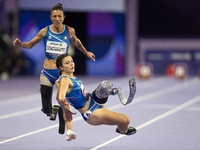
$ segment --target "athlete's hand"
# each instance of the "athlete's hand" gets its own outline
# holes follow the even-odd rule
[[[91,52],[87,52],[87,57],[91,58],[94,62],[95,60],[95,55]]]
[[[68,105],[70,104],[64,99],[57,99],[58,102],[61,106]]]
[[[13,45],[16,46],[21,46],[21,41],[17,38],[13,41]]]
[[[71,116],[77,114],[70,111],[65,111],[65,117],[66,121],[71,121],[73,117]]]

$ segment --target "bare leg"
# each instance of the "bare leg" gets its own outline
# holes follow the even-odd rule
[[[68,141],[75,140],[76,138],[76,133],[72,131],[72,121],[68,122],[70,121],[66,121],[67,134],[66,139]]]
[[[70,121],[66,121],[66,118],[65,121],[67,132],[66,140],[69,141],[77,139],[76,138],[76,133],[72,131],[72,120]],[[63,113],[64,115],[63,117],[65,118],[65,113]]]
[[[130,122],[130,119],[126,115],[119,113],[111,111],[105,108],[100,108],[102,109],[98,109],[94,111],[90,117],[90,118],[87,119],[87,122],[92,125],[99,125],[103,124],[108,125],[117,125],[118,129],[119,129],[120,133],[126,133],[128,129],[128,126]]]

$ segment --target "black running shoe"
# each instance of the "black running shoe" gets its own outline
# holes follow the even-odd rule
[[[129,127],[127,133],[124,134],[127,135],[131,135],[136,133],[138,131],[133,127]],[[122,134],[124,133],[120,133],[119,129],[117,127],[116,132]]]

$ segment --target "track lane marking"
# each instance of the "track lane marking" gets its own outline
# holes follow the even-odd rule
[[[193,79],[192,81],[185,82],[183,84],[179,85],[174,85],[176,86],[169,87],[165,89],[159,90],[159,91],[148,94],[145,95],[137,98],[130,104],[126,106],[126,107],[136,103],[141,102],[145,100],[151,99],[157,97],[162,96],[166,94],[168,94],[174,91],[174,92],[179,90],[183,88],[184,88],[188,88],[188,87],[194,85],[192,84],[197,84],[200,82],[197,82],[198,78]],[[58,124],[51,126],[31,132],[16,137],[0,142],[0,144],[6,143],[10,141],[16,140],[20,138],[24,137],[41,132],[57,127],[58,127]],[[108,107],[108,109],[113,110],[123,107],[125,107],[120,104],[115,105],[110,107]],[[80,117],[74,118],[73,121],[78,121],[82,119],[81,115]],[[113,139],[117,139],[116,140],[126,135],[121,135]],[[176,90],[175,90],[171,90],[172,88],[173,87],[173,89],[176,87]],[[107,141],[106,143],[107,143],[106,145],[111,142]],[[136,128],[139,129],[140,129],[140,125],[139,127]],[[116,141],[112,139],[111,141]],[[189,86],[188,83],[188,82],[189,82]],[[166,91],[168,91],[169,89],[169,92]],[[159,93],[161,92],[162,94]],[[183,85],[185,85],[184,87]],[[188,86],[186,87],[186,85]],[[155,94],[156,93],[158,94]]]
[[[131,104],[127,105],[128,106],[141,102],[147,100],[161,96],[180,90],[184,88],[189,88],[187,87],[192,86],[196,84],[198,84],[200,83],[196,81],[198,80],[199,81],[198,77],[193,79],[188,81],[181,84],[175,85],[161,90],[144,95],[139,97],[135,98]],[[27,114],[29,113],[33,113],[38,111],[42,108],[38,107],[36,108],[30,109],[13,113],[5,115],[0,116],[0,120],[2,119],[11,118],[9,117],[14,117]],[[120,102],[119,104],[114,105],[107,108],[107,109],[112,110],[113,110],[124,107]],[[123,91],[129,90],[129,88],[127,85],[124,89],[123,87]],[[27,99],[28,96],[23,97]],[[33,96],[35,95],[31,95],[31,99]],[[12,101],[14,100],[13,98]],[[38,94],[37,95],[38,97]]]
[[[40,98],[41,96],[41,94],[39,93],[35,93],[37,94],[33,94],[19,97],[7,99],[0,100],[0,106],[3,105],[17,103],[21,102],[28,101],[32,100],[36,98]],[[161,82],[159,81],[163,78],[157,78],[153,80],[150,80],[144,83],[140,83],[140,84],[144,84],[146,85],[146,84],[150,85],[152,81],[153,82],[157,82],[155,83]],[[96,88],[99,84],[99,82],[96,82],[94,83],[87,84],[84,86],[88,88],[86,89],[90,89],[90,88],[95,86]],[[117,82],[120,80],[118,79],[114,79],[109,81],[113,82]],[[149,86],[142,86],[140,87],[146,88],[150,87]],[[53,90],[54,95],[57,91],[58,90]],[[127,81],[127,90],[129,90],[128,83]]]
[[[157,121],[158,121],[164,118],[177,112],[192,105],[193,104],[194,104],[200,101],[200,95],[196,97],[189,101],[184,103],[181,105],[179,105],[179,106],[164,113],[148,121],[137,127],[135,128],[138,130],[143,128],[156,122]],[[115,141],[127,135],[120,135],[110,140],[95,147],[90,150],[96,150]]]
[[[59,124],[57,124],[47,127],[34,131],[24,134],[20,135],[21,136],[16,136],[16,137],[5,140],[0,142],[0,144],[2,144],[12,141],[22,138],[28,136],[38,133],[48,130],[55,128],[59,126]],[[82,119],[81,115],[80,117],[77,117],[73,119],[73,121],[77,121],[82,120]]]

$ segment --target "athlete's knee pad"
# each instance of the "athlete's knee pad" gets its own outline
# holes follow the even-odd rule
[[[52,111],[52,99],[53,87],[50,87],[45,85],[41,85],[41,90],[40,88],[41,92],[42,106],[42,111],[46,114],[48,115],[46,116],[50,116]]]
[[[109,92],[111,89],[113,85],[113,84],[108,81],[104,81],[93,91],[92,96],[94,100],[95,101],[100,104],[103,104],[107,102],[108,97],[110,94],[110,92]]]

